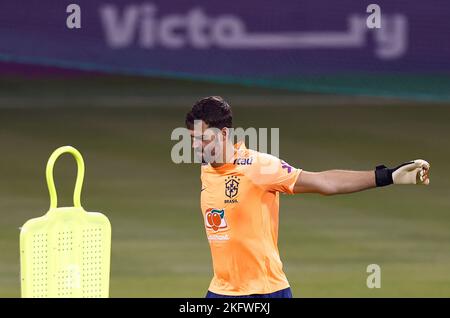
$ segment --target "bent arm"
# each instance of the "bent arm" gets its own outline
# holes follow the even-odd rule
[[[330,171],[314,172],[302,171],[298,177],[294,187],[294,193],[319,193],[325,195],[330,195],[350,193],[366,190],[376,187],[375,172],[373,171],[360,171],[338,170],[328,170]]]

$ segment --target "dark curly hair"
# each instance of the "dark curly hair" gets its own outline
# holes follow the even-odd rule
[[[187,113],[185,122],[188,129],[193,129],[195,120],[202,120],[210,127],[214,127],[220,129],[225,127],[230,128],[232,127],[232,113],[231,108],[228,104],[222,97],[218,96],[209,96],[201,99],[194,104],[190,112]]]

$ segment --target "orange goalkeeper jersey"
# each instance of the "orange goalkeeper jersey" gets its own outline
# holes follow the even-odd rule
[[[201,208],[207,236],[210,246],[212,256],[214,275],[209,287],[210,291],[218,294],[229,295],[243,295],[271,293],[289,287],[288,281],[283,271],[277,245],[279,217],[279,192],[292,194],[294,185],[302,169],[296,169],[274,156],[246,149],[243,143],[237,143],[235,147],[234,161],[215,168],[208,164],[202,165],[201,172],[202,189],[201,194]]]

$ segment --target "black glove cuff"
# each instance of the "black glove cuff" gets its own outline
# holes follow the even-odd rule
[[[390,169],[383,165],[381,165],[376,167],[375,171],[375,175],[376,185],[378,187],[386,186],[392,184],[393,184],[393,180],[392,175],[393,169]]]

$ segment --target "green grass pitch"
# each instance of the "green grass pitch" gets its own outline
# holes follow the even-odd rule
[[[185,112],[197,98],[211,94],[223,94],[234,107],[235,126],[244,127],[280,127],[281,157],[292,165],[313,171],[328,169],[372,169],[378,164],[394,165],[410,159],[422,158],[431,161],[431,185],[427,187],[397,186],[348,195],[325,197],[318,195],[285,196],[281,197],[279,249],[295,297],[365,297],[450,296],[450,168],[449,126],[450,108],[440,104],[413,103],[365,98],[344,98],[295,94],[286,99],[283,92],[269,92],[250,88],[170,82],[164,86],[157,81],[142,82],[137,79],[122,85],[121,80],[103,81],[97,86],[76,82],[70,89],[58,82],[35,84],[6,80],[0,81],[0,177],[0,297],[19,297],[19,228],[26,220],[45,214],[49,205],[44,173],[46,161],[53,150],[62,145],[74,145],[83,155],[87,166],[82,201],[86,210],[106,213],[112,225],[111,297],[204,297],[212,274],[210,254],[199,206],[200,185],[199,166],[186,164],[174,165],[170,158],[172,129],[183,125]],[[68,156],[58,161],[54,171],[61,204],[70,206],[76,169],[73,159]],[[373,263],[380,264],[382,271],[381,289],[367,289],[366,284],[366,266]]]

